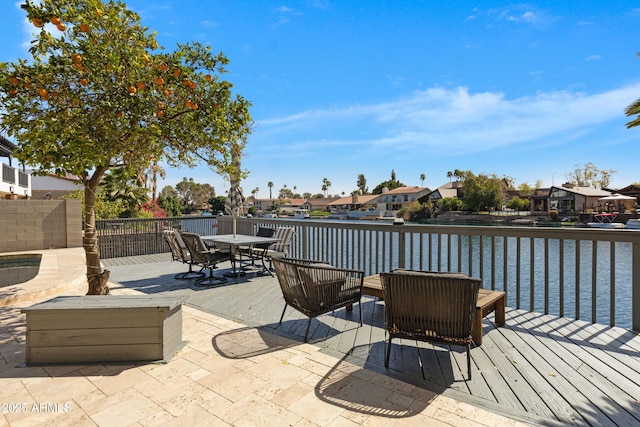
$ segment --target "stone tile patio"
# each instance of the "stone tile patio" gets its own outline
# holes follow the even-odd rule
[[[354,365],[320,351],[319,347],[270,334],[187,306],[183,306],[183,337],[187,345],[167,364],[85,365],[24,367],[25,318],[19,309],[55,295],[83,295],[86,291],[86,282],[78,278],[79,264],[84,270],[84,253],[73,249],[55,253],[47,262],[47,271],[56,271],[56,277],[70,275],[61,282],[37,277],[23,286],[2,289],[0,304],[5,306],[0,315],[0,382],[1,426],[87,425],[112,426],[202,425],[267,426],[273,425],[316,426],[372,426],[457,425],[515,426],[524,424]],[[131,289],[113,288],[113,294],[135,293]]]

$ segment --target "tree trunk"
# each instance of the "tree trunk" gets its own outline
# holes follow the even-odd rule
[[[99,250],[97,234],[95,226],[95,204],[97,188],[102,176],[107,169],[98,167],[90,179],[83,178],[83,182],[85,187],[85,229],[83,240],[83,246],[85,250],[87,271],[88,289],[87,295],[106,295],[110,293],[108,285],[109,271],[101,271]]]

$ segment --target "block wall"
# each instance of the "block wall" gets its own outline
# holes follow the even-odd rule
[[[0,253],[5,252],[24,251],[42,249],[82,247],[82,214],[80,200],[74,199],[65,200],[0,200]]]

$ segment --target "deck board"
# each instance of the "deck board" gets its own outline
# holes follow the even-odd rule
[[[463,347],[448,347],[402,340],[393,340],[389,369],[384,368],[385,346],[384,317],[384,303],[372,297],[363,297],[362,308],[356,304],[350,314],[343,309],[313,318],[308,341],[328,352],[342,354],[355,364],[411,383],[533,424],[582,425],[640,425],[640,337],[632,331],[507,308],[505,327],[495,327],[492,314],[483,320],[483,346],[471,349],[473,379],[467,382],[466,355]],[[199,288],[191,281],[174,279],[174,274],[188,270],[185,265],[175,262],[166,254],[103,260],[103,265],[111,271],[111,281],[147,293],[161,292],[185,297],[189,305],[267,332],[301,341],[307,324],[307,318],[288,306],[281,326],[277,324],[285,304],[276,278],[248,274],[237,283],[232,279],[225,285],[209,288]],[[420,353],[426,380],[422,378],[416,346]],[[222,263],[216,275],[231,266],[227,263]],[[359,308],[363,313],[363,327],[359,326]]]

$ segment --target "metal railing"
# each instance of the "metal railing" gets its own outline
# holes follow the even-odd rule
[[[8,165],[4,164],[2,164],[2,181],[6,183],[14,184],[15,182],[15,169]]]
[[[164,238],[162,232],[167,229],[176,229],[206,235],[214,234],[217,223],[217,218],[212,216],[199,216],[195,217],[174,217],[141,219],[135,218],[131,219],[127,218],[104,220],[96,220],[96,227],[100,254],[102,258],[111,258],[142,255],[169,252],[170,248]]]
[[[290,251],[290,257],[322,260],[336,266],[364,270],[367,275],[400,268],[441,271],[459,271],[482,278],[484,288],[506,291],[507,305],[511,307],[640,330],[640,231],[567,228],[441,225],[393,225],[385,221],[346,221],[237,218],[237,229],[241,232],[263,226],[275,227],[286,226],[293,227],[295,232]],[[212,233],[214,217],[168,218],[158,220],[113,220],[117,222],[140,221],[160,224],[153,226],[148,225],[147,240],[155,233],[164,251],[168,251],[160,232],[167,227],[187,229],[204,235]],[[103,250],[102,239],[112,235],[114,227],[123,239],[133,228],[100,223],[101,256],[110,257]],[[120,243],[116,249],[126,251],[115,256],[130,256],[136,243],[133,237],[128,237],[131,243]],[[221,229],[230,230],[231,217],[219,217]]]

